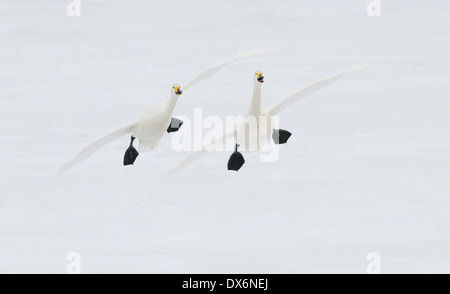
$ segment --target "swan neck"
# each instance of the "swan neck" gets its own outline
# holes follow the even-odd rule
[[[173,94],[172,92],[171,97],[168,101],[167,105],[168,107],[168,111],[173,112],[174,109],[178,99],[178,97],[174,92]]]
[[[253,91],[253,95],[252,100],[249,111],[249,114],[254,115],[260,115],[261,113],[261,84],[256,82],[254,84]]]

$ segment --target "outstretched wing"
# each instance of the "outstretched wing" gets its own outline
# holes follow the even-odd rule
[[[100,137],[92,141],[87,146],[82,149],[68,162],[61,166],[51,179],[48,181],[44,187],[51,183],[58,176],[65,171],[80,163],[89,157],[102,147],[107,144],[120,137],[126,134],[131,132],[132,128],[136,125],[137,121],[133,121],[135,122],[128,123],[107,133]]]
[[[313,94],[318,91],[335,82],[339,79],[345,75],[362,69],[372,65],[368,63],[361,63],[351,67],[338,72],[338,73],[332,75],[321,79],[295,92],[289,96],[279,101],[269,108],[265,109],[265,112],[271,114],[269,115],[274,115],[301,99]]]
[[[227,59],[212,66],[196,76],[184,84],[182,84],[182,86],[183,90],[187,90],[186,89],[194,84],[206,79],[214,74],[220,70],[228,64],[236,60],[249,57],[254,56],[271,51],[274,48],[269,48],[267,49],[263,49],[250,51],[242,53],[239,53],[235,56]]]
[[[149,189],[143,196],[150,193],[154,190],[170,176],[180,170],[196,161],[198,159],[206,153],[205,149],[201,151],[193,151],[191,152],[178,162],[173,168],[162,175],[155,181]]]
[[[208,145],[204,145],[202,151],[193,151],[188,154],[182,159],[171,169],[159,177],[152,185],[149,189],[143,196],[149,194],[165,181],[168,177],[172,175],[191,164],[207,153],[209,149],[208,147],[213,144],[212,140]],[[234,130],[225,134],[219,135],[214,138],[214,145],[218,147],[218,142],[225,144],[227,139],[234,137]]]

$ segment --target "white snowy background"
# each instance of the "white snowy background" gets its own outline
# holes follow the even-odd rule
[[[366,273],[368,252],[381,254],[381,273],[450,273],[450,79],[449,2],[442,0],[420,1],[381,1],[381,16],[369,17],[365,10],[370,1],[353,0],[325,1],[241,1],[235,0],[207,1],[81,0],[81,17],[69,17],[66,13],[67,0],[0,0],[0,273],[66,273],[68,252],[80,252],[82,273]],[[171,84],[182,83],[206,67],[239,51],[280,46],[270,53],[236,62],[183,94],[173,114],[193,117],[193,107],[202,107],[204,115],[242,115],[247,112],[252,92],[252,72],[259,69],[264,72],[263,105],[267,106],[312,81],[364,60],[378,61],[375,66],[350,75],[280,114],[281,127],[294,133],[287,145],[282,145],[279,161],[261,164],[258,154],[246,155],[247,164],[237,173],[225,170],[229,153],[211,154],[177,174],[133,209],[134,203],[153,181],[186,154],[172,151],[170,135],[165,137],[156,152],[142,153],[134,166],[122,167],[123,154],[129,142],[128,135],[108,145],[92,157],[67,172],[41,193],[35,194],[56,169],[93,138],[135,117],[146,107],[168,97]]]

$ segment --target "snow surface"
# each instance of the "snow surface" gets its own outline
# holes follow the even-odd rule
[[[450,273],[450,82],[449,2],[443,0],[421,1],[381,1],[381,17],[369,17],[366,12],[367,1],[264,1],[207,1],[81,0],[81,17],[66,16],[67,1],[46,0],[36,1],[1,0],[0,9],[0,152],[3,156],[0,168],[0,273],[66,273],[68,252],[80,252],[82,273],[366,273],[368,252],[380,252],[382,273]],[[278,162],[261,163],[257,154],[246,155],[247,163],[237,174],[226,170],[227,153],[211,154],[177,174],[133,209],[134,203],[153,181],[186,154],[173,152],[167,135],[156,152],[142,153],[134,166],[122,167],[122,156],[129,142],[128,135],[108,145],[86,161],[61,176],[46,191],[35,193],[55,170],[92,139],[115,126],[133,119],[146,107],[169,96],[170,84],[184,82],[207,66],[243,50],[281,46],[270,53],[235,62],[211,78],[183,93],[174,114],[192,117],[194,107],[202,107],[204,115],[245,115],[250,103],[253,70],[264,70],[263,106],[267,106],[312,81],[367,59],[379,61],[375,66],[350,75],[280,114],[280,125],[294,134],[282,148]]]

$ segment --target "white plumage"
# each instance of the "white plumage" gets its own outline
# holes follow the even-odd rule
[[[160,103],[149,108],[142,113],[137,122],[132,128],[132,136],[139,139],[139,152],[149,151],[153,150],[158,146],[161,139],[164,135],[172,119],[172,114],[180,94],[176,94],[175,90],[180,88],[179,84],[172,85],[171,97],[166,101]]]

